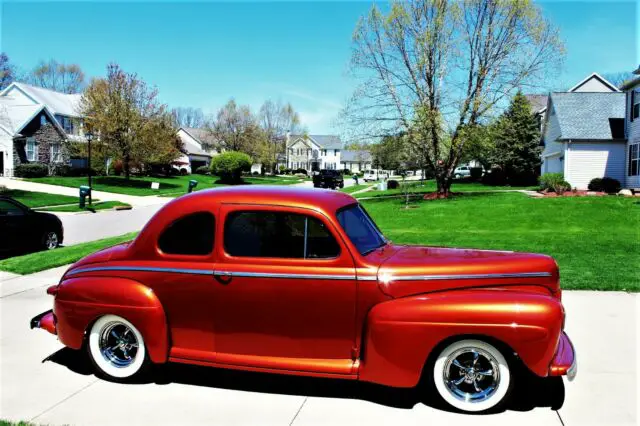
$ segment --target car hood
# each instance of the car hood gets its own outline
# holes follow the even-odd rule
[[[393,253],[382,262],[378,270],[378,281],[382,291],[392,297],[403,297],[416,294],[459,288],[465,288],[510,285],[535,285],[547,287],[554,295],[559,294],[559,275],[556,262],[550,257],[545,255],[504,251],[498,251],[411,246],[395,246],[387,252]]]

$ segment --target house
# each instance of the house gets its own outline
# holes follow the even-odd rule
[[[0,173],[4,176],[13,176],[15,168],[21,164],[34,162],[47,164],[51,173],[55,166],[71,163],[66,141],[82,140],[82,122],[76,109],[79,100],[78,95],[69,95],[35,87],[21,83],[12,83],[0,93]]]
[[[338,136],[330,135],[287,135],[286,142],[286,160],[287,168],[295,170],[298,169],[303,169],[309,172],[324,169],[331,169],[336,170],[340,168],[342,143]]]
[[[177,134],[183,143],[186,151],[186,157],[194,173],[199,166],[209,166],[212,157],[218,154],[214,148],[209,149],[205,146],[207,143],[211,144],[212,140],[211,136],[205,129],[182,127],[178,130]],[[185,161],[184,157],[177,161]]]
[[[623,184],[628,188],[632,188],[636,192],[640,191],[640,65],[633,73],[638,76],[623,85],[622,88],[625,92],[625,118],[624,131],[627,139],[625,165],[625,180]]]
[[[340,169],[350,170],[352,172],[358,172],[372,169],[372,156],[370,151],[363,150],[349,151],[351,150],[346,150],[341,152],[341,162]]]
[[[579,189],[587,189],[589,183],[593,178],[609,177],[614,178],[624,184],[625,156],[626,139],[624,134],[625,96],[613,85],[595,73],[573,87],[567,92],[554,92],[549,95],[544,113],[544,121],[542,141],[543,145],[541,173],[563,173],[566,181],[573,187]]]

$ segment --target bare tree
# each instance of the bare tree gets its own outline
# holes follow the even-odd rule
[[[556,28],[545,19],[538,8],[529,1],[467,0],[458,3],[445,0],[411,0],[393,3],[385,15],[375,6],[358,22],[353,38],[352,71],[363,83],[355,92],[344,113],[347,123],[359,136],[371,138],[403,132],[421,162],[435,171],[439,195],[448,196],[454,170],[464,152],[466,130],[481,122],[520,88],[529,88],[540,84],[548,72],[556,69],[563,59],[563,47]]]
[[[172,109],[171,113],[176,127],[201,128],[205,125],[205,117],[203,112],[200,108],[188,107],[178,107]]]
[[[8,56],[3,52],[0,55],[0,90],[3,90],[5,88],[15,80],[15,67],[11,64]]]
[[[626,72],[622,71],[620,72],[605,73],[601,75],[604,78],[618,88],[619,88],[625,83],[630,80],[636,77],[632,72]]]
[[[80,93],[84,87],[85,81],[85,75],[79,65],[59,63],[52,59],[47,62],[42,61],[28,74],[26,78],[28,82],[34,85],[53,90],[65,93]]]
[[[286,136],[288,132],[295,133],[299,131],[300,127],[300,118],[298,114],[290,103],[284,104],[280,101],[274,102],[268,99],[262,106],[260,110],[259,120],[267,142],[266,153],[265,157],[269,167],[273,171],[277,162],[277,154],[285,151]]]

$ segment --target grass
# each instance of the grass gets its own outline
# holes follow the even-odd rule
[[[496,186],[484,185],[478,182],[454,181],[451,187],[451,192],[472,192],[495,191],[517,190],[521,189],[528,190],[536,190],[540,188],[537,186],[519,187],[501,186]],[[437,190],[437,186],[435,180],[428,180],[423,183],[419,181],[409,181],[410,190],[410,194],[417,195],[433,192]],[[372,190],[374,191],[367,191],[366,194],[362,194],[362,197],[375,197],[393,195],[400,195],[404,194],[403,184],[400,180],[400,187],[396,189],[390,189],[386,191]]]
[[[14,199],[31,208],[78,203],[78,197],[69,196],[37,192],[7,189],[2,191],[0,195],[5,195]]]
[[[56,207],[50,207],[43,209],[39,209],[37,210],[52,212],[77,212],[95,210],[101,210],[112,209],[117,206],[125,206],[130,207],[130,204],[114,201],[105,201],[107,202],[102,202],[91,205],[87,205],[85,209],[80,208],[76,201],[76,204]]]
[[[362,202],[385,234],[394,242],[401,243],[544,253],[554,257],[560,266],[562,287],[566,289],[640,291],[640,271],[638,267],[640,248],[640,200],[619,197],[590,197],[534,199],[519,193],[471,193],[445,200],[423,201],[412,203],[415,208],[403,209],[403,200],[395,199],[366,200]]]
[[[107,247],[131,240],[138,234],[134,232],[115,237],[108,238],[66,247],[62,247],[49,251],[43,251],[0,260],[0,270],[20,274],[28,274],[72,263],[90,254]]]
[[[218,183],[218,176],[193,174],[185,176],[163,177],[132,177],[128,180],[121,176],[97,176],[93,178],[92,186],[94,190],[138,196],[157,195],[180,195],[187,192],[189,180],[196,180],[198,184],[195,190],[217,187],[226,185]],[[87,185],[87,177],[66,177],[53,176],[49,177],[25,179],[34,182],[77,188],[81,185]],[[275,177],[247,176],[243,180],[247,184],[288,185],[300,182],[302,180]],[[160,185],[158,190],[151,189],[151,182],[158,182]]]
[[[368,184],[357,184],[359,185],[355,185],[348,187],[347,187],[340,189],[340,191],[346,193],[350,194],[354,192],[362,190],[372,185]]]

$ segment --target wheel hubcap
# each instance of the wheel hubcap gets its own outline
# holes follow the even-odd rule
[[[47,234],[46,241],[46,245],[48,249],[52,249],[57,247],[58,243],[58,238],[56,233],[55,232],[51,232]]]
[[[116,367],[123,368],[128,366],[134,362],[138,349],[138,342],[134,332],[125,324],[118,322],[107,324],[102,330],[99,341],[100,350],[105,360]]]
[[[497,360],[489,353],[481,349],[475,348],[462,348],[451,354],[447,359],[444,366],[443,377],[444,383],[451,394],[460,401],[475,403],[489,399],[495,392],[500,382],[499,367]]]

